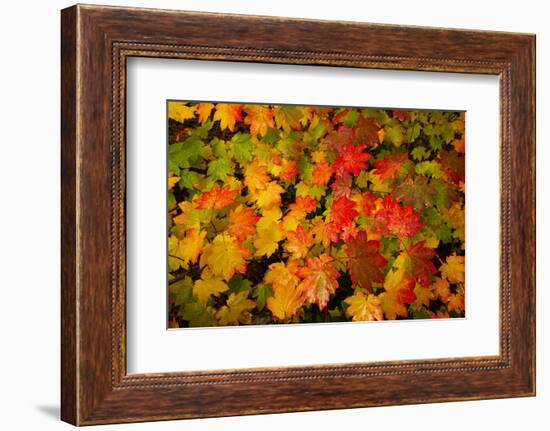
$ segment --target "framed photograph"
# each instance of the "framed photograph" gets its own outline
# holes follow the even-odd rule
[[[522,34],[80,5],[62,11],[62,384],[61,419],[81,425],[527,396],[535,395],[535,36]]]

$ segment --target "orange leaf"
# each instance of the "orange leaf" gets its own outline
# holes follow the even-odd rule
[[[203,192],[200,198],[195,198],[196,208],[199,209],[210,209],[214,208],[219,210],[235,202],[236,196],[240,193],[240,189],[233,189],[228,185],[226,185],[222,188],[216,183],[210,191]]]
[[[267,132],[268,128],[274,128],[275,124],[274,125],[273,115],[271,109],[265,106],[259,105],[248,105],[244,108],[244,112],[247,114],[244,120],[245,124],[250,125],[250,132],[252,136],[259,134],[264,137]]]
[[[221,130],[229,129],[232,133],[235,129],[235,123],[242,120],[242,115],[241,111],[243,106],[242,104],[226,104],[220,103],[216,105],[216,111],[213,118],[215,121],[219,120]]]
[[[259,221],[260,217],[256,215],[254,209],[240,205],[237,208],[230,212],[228,217],[229,223],[228,232],[232,235],[236,237],[239,241],[243,241],[256,233],[256,223]]]
[[[304,290],[306,296],[306,300],[311,303],[316,303],[321,311],[326,308],[331,295],[338,287],[338,279],[340,275],[333,265],[333,257],[323,254],[318,257],[307,258],[307,267],[299,269],[298,274],[304,280],[299,284]]]
[[[390,196],[388,196],[381,201],[381,209],[376,213],[375,218],[384,224],[386,231],[399,237],[413,237],[416,233],[423,225],[419,220],[420,214],[416,213],[412,206],[401,206]]]
[[[375,162],[374,165],[375,168],[372,172],[380,177],[381,180],[392,179],[394,178],[396,173],[400,170],[403,165],[408,159],[408,154],[403,152],[402,153],[398,153],[387,156],[384,158]]]

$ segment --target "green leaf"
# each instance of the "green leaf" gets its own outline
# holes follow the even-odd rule
[[[191,302],[192,298],[193,281],[190,277],[186,277],[171,284],[170,284],[169,288],[170,294],[174,297],[174,301],[176,305],[184,305],[187,303]]]
[[[385,132],[386,130],[385,140],[390,143],[391,143],[397,147],[403,144],[404,140],[404,131],[402,126],[398,124],[393,126],[386,127]]]
[[[414,160],[420,161],[425,159],[429,157],[430,153],[430,152],[426,150],[424,146],[419,146],[415,148],[411,151],[411,155]]]
[[[344,118],[343,121],[344,123],[350,126],[354,126],[356,123],[359,117],[359,112],[355,110],[351,110]]]
[[[232,145],[231,148],[235,159],[239,164],[244,165],[252,161],[253,159],[253,146],[250,141],[250,135],[247,133],[238,133],[234,135],[231,141]]]
[[[182,170],[180,174],[180,179],[178,184],[181,189],[186,188],[190,190],[194,190],[195,186],[199,184],[201,180],[201,175],[196,172],[189,170]]]
[[[279,139],[279,131],[276,129],[272,128],[268,128],[267,132],[263,138],[263,141],[268,144],[272,144]]]
[[[417,310],[412,307],[411,308],[411,313],[414,319],[429,319],[430,317],[429,313],[428,312],[424,306]]]
[[[203,139],[207,138],[208,134],[214,123],[212,121],[208,121],[196,128],[194,132],[193,131],[193,136],[199,138],[199,139]]]
[[[441,178],[443,175],[443,171],[441,170],[441,166],[438,162],[434,161],[425,161],[418,163],[415,167],[415,172],[421,175],[430,176],[433,178]]]
[[[229,288],[233,293],[237,294],[241,292],[248,292],[251,290],[252,286],[252,282],[250,280],[243,278],[241,275],[237,274],[232,277],[232,279],[228,282]]]
[[[185,320],[188,321],[190,327],[204,327],[213,326],[217,323],[209,308],[204,304],[197,302],[193,302],[186,305],[183,310],[183,311],[178,314]]]
[[[443,143],[442,139],[436,136],[431,136],[429,139],[429,144],[431,148],[435,151],[437,151],[441,150]]]
[[[201,153],[203,146],[203,141],[195,136],[191,136],[183,142],[173,144],[169,146],[168,153],[168,160],[169,170],[175,173],[180,171],[178,168],[189,168],[191,165],[199,162],[201,158]]]
[[[272,286],[268,285],[262,283],[257,285],[253,293],[253,296],[256,300],[258,310],[261,311],[263,310],[266,304],[267,298],[273,295]]]
[[[419,136],[422,128],[420,123],[415,123],[407,129],[407,134],[406,132],[407,138],[407,142],[411,143],[415,141]]]
[[[232,171],[230,163],[227,158],[220,158],[209,163],[207,172],[210,177],[214,180],[224,180]]]

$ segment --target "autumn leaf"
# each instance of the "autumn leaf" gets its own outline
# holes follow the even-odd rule
[[[340,229],[344,226],[349,224],[358,213],[355,209],[356,203],[343,196],[338,199],[332,203],[331,210],[331,223],[335,225],[336,229]]]
[[[380,241],[368,240],[366,232],[362,231],[354,238],[349,238],[346,242],[346,249],[348,261],[348,266],[351,278],[354,286],[364,288],[371,292],[373,283],[384,283],[384,274],[383,269],[388,261],[379,253],[380,245]]]
[[[247,265],[245,259],[251,255],[250,251],[240,245],[236,238],[226,232],[217,235],[211,243],[205,247],[200,260],[201,267],[208,266],[214,275],[222,277],[226,281],[231,279],[235,272],[245,274]]]
[[[344,301],[348,306],[346,313],[351,317],[353,321],[364,321],[383,320],[384,316],[382,308],[382,302],[379,297],[377,297],[372,294],[365,294],[360,290],[356,290],[353,295],[345,299]]]
[[[430,275],[437,273],[437,269],[431,260],[435,257],[435,251],[431,248],[425,247],[425,241],[421,241],[408,247],[407,250],[401,253],[394,262],[394,267],[404,271],[420,284],[425,287],[429,287],[430,283]]]
[[[403,165],[408,159],[408,155],[405,151],[387,156],[384,158],[375,162],[374,167],[373,173],[379,176],[381,180],[393,179],[398,172],[399,172]]]
[[[265,187],[265,189],[257,191],[252,197],[258,207],[264,209],[269,209],[275,206],[280,205],[281,201],[281,195],[285,190],[276,182],[273,181],[268,183]]]
[[[349,144],[341,149],[338,156],[334,162],[333,170],[340,175],[350,174],[357,175],[361,172],[360,171],[367,168],[366,162],[371,158],[371,155],[365,152],[365,145],[360,145],[354,146],[353,144]]]
[[[286,251],[292,255],[296,259],[302,258],[306,256],[309,250],[309,248],[313,243],[313,237],[305,228],[301,225],[297,227],[296,231],[291,231],[287,233],[287,240],[284,247]]]
[[[220,103],[216,105],[216,110],[214,114],[213,121],[220,121],[220,126],[221,130],[229,129],[232,133],[235,129],[236,122],[242,120],[242,115],[241,111],[243,106],[242,104],[226,104]]]
[[[453,183],[458,184],[461,182],[464,182],[465,176],[465,166],[464,157],[459,154],[458,153],[444,150],[439,151],[439,156],[442,168],[445,173]]]
[[[239,241],[243,241],[256,233],[256,224],[260,219],[260,217],[256,215],[254,210],[255,209],[241,205],[229,213],[228,219],[229,221],[228,232]]]
[[[414,211],[412,206],[401,206],[390,196],[388,196],[381,201],[381,209],[376,213],[375,218],[383,224],[388,232],[394,235],[406,237],[412,237],[424,225],[419,221],[420,215]]]
[[[259,164],[258,160],[255,160],[246,166],[244,174],[244,184],[248,187],[250,194],[256,194],[260,190],[265,189],[266,185],[270,180],[270,178],[267,173],[267,166]]]
[[[433,206],[436,191],[429,181],[427,177],[419,176],[414,179],[409,178],[401,183],[394,189],[393,194],[396,200],[403,203],[404,205],[411,206],[417,211],[421,211],[425,208]]]
[[[315,185],[320,186],[327,185],[330,180],[333,174],[333,169],[328,163],[324,162],[320,162],[316,164],[312,174],[312,181]]]
[[[339,152],[342,148],[352,143],[354,136],[354,130],[350,127],[346,125],[342,125],[336,130],[330,132],[323,138],[323,142],[327,145],[330,150],[337,151]]]
[[[199,122],[202,124],[206,122],[209,118],[211,114],[212,109],[214,108],[214,104],[210,103],[202,102],[204,103],[198,103],[196,107],[196,111],[198,114],[199,118]]]
[[[274,288],[274,292],[273,296],[267,298],[267,308],[270,310],[274,317],[281,321],[285,321],[293,317],[304,303],[305,299],[303,288],[299,286],[281,286],[277,288]]]
[[[296,106],[278,106],[273,108],[275,122],[278,128],[283,129],[286,133],[290,133],[292,129],[293,130],[301,130],[301,125],[300,121],[303,117],[303,113],[301,108]]]
[[[448,281],[439,277],[435,277],[432,288],[434,295],[436,299],[440,299],[443,303],[447,302],[451,294],[450,286]]]
[[[452,283],[458,283],[456,282],[464,283],[465,261],[464,256],[451,255],[447,257],[446,261],[440,268],[442,276]]]
[[[216,322],[214,316],[214,312],[213,308],[202,303],[198,302],[193,302],[185,305],[181,313],[182,318],[189,322],[189,327],[205,327],[214,326]]]
[[[268,225],[259,227],[256,238],[254,242],[254,246],[256,249],[255,256],[265,256],[269,257],[278,249],[279,245],[278,243],[283,239],[284,235],[277,222],[272,222]]]
[[[251,311],[256,307],[256,303],[247,297],[247,292],[241,292],[237,294],[231,293],[228,298],[226,304],[219,309],[216,314],[216,317],[221,325],[230,325],[247,324],[251,323],[252,319]]]
[[[293,212],[299,212],[305,214],[311,213],[315,210],[317,206],[317,202],[313,199],[308,196],[298,196],[294,202],[289,204],[289,209]]]
[[[205,304],[211,296],[218,296],[229,289],[228,285],[222,280],[218,278],[214,277],[208,272],[204,271],[201,279],[196,281],[193,288],[193,295],[196,296],[199,301]]]
[[[187,104],[179,102],[175,102],[171,101],[172,102],[168,102],[168,114],[169,118],[182,123],[186,120],[194,118],[195,114],[195,106],[188,106]]]
[[[282,162],[282,167],[280,172],[278,176],[283,180],[288,181],[292,181],[294,177],[300,173],[300,171],[297,167],[296,161],[291,160],[291,161],[284,159]]]
[[[371,147],[375,147],[384,139],[380,139],[380,132],[383,132],[375,119],[371,117],[367,118],[361,114],[355,124],[354,139],[356,144],[363,145]]]
[[[203,192],[200,198],[195,199],[196,207],[198,209],[211,209],[213,208],[219,210],[235,202],[236,197],[240,191],[239,189],[232,189],[229,185],[225,185],[222,189],[216,182],[210,191]]]
[[[281,262],[277,262],[270,265],[264,277],[264,282],[273,286],[274,289],[278,289],[282,287],[296,287],[300,281],[300,279],[295,273],[295,271],[291,270],[285,263]]]
[[[460,315],[464,310],[465,304],[465,300],[464,295],[458,294],[452,294],[449,299],[447,303],[447,307],[448,311],[453,311],[458,314]]]
[[[338,279],[340,275],[333,265],[333,257],[323,254],[318,257],[306,258],[307,266],[298,271],[299,276],[303,279],[300,285],[303,289],[305,293],[306,300],[311,303],[316,303],[321,311],[325,309],[328,303],[330,295],[338,288]]]
[[[265,106],[259,105],[248,105],[243,109],[246,114],[244,121],[246,125],[250,125],[250,131],[251,135],[258,135],[265,136],[269,127],[273,128],[275,126],[271,109]]]

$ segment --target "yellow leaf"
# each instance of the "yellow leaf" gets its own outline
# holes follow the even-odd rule
[[[198,299],[201,303],[206,303],[212,295],[217,297],[221,293],[225,292],[229,289],[228,285],[222,280],[218,278],[213,277],[208,271],[204,271],[201,280],[196,281],[193,287],[193,293]]]
[[[387,319],[390,320],[395,320],[397,316],[403,317],[407,317],[408,313],[407,309],[403,303],[398,300],[398,295],[397,290],[382,292],[378,297],[380,298],[382,302],[381,306]]]
[[[180,178],[179,176],[175,176],[171,173],[169,173],[168,182],[168,188],[169,190],[173,189],[175,185],[179,182]]]
[[[436,299],[440,299],[443,303],[447,302],[451,293],[449,282],[445,279],[440,278],[435,276],[435,280],[433,284],[433,292]]]
[[[282,216],[282,210],[278,207],[273,207],[268,210],[264,209],[262,212],[262,216],[256,225],[257,229],[264,229],[270,227],[272,223],[280,220]]]
[[[186,234],[182,241],[181,239],[179,243],[183,243],[182,248],[182,252],[185,259],[193,264],[197,262],[198,257],[203,248],[204,243],[204,239],[206,235],[207,231],[200,231],[197,229],[190,229]]]
[[[230,280],[235,273],[245,273],[247,265],[245,259],[251,254],[246,248],[242,247],[234,237],[225,232],[215,237],[211,244],[206,246],[200,259],[200,263],[201,267],[208,265],[213,274],[221,277],[226,281]]]
[[[351,317],[353,321],[362,321],[383,320],[384,318],[382,308],[381,309],[382,302],[379,297],[369,294],[367,295],[360,290],[356,290],[352,296],[346,298],[344,301],[348,306],[346,313]]]
[[[257,194],[253,194],[252,198],[256,203],[258,207],[265,209],[270,209],[275,206],[279,206],[281,202],[281,195],[285,190],[276,182],[273,181],[268,183],[265,189],[257,192]]]
[[[187,269],[187,263],[183,256],[182,245],[183,245],[180,241],[175,235],[171,235],[168,239],[168,266],[170,271],[174,271],[182,267]]]
[[[206,231],[200,231],[197,229],[189,229],[182,240],[173,235],[170,236],[168,246],[168,259],[169,267],[175,269],[182,267],[187,268],[188,262],[196,263],[199,255],[203,248]]]
[[[278,242],[282,240],[284,235],[279,225],[275,222],[271,222],[271,223],[264,227],[258,227],[257,236],[256,240],[254,241],[254,245],[256,249],[255,256],[261,256],[265,255],[268,257],[272,255],[276,251],[278,247]]]
[[[217,311],[216,316],[220,325],[238,325],[239,323],[246,324],[250,324],[252,319],[251,312],[256,306],[256,303],[247,297],[248,293],[244,291],[237,294],[231,293],[227,301],[226,305],[223,306]]]
[[[210,116],[211,112],[214,107],[215,106],[211,103],[199,103],[197,106],[197,112],[199,116],[199,122],[202,124],[207,121]]]
[[[465,262],[464,256],[451,255],[447,257],[446,262],[440,267],[442,276],[452,283],[460,282],[464,282]]]
[[[179,102],[168,102],[168,116],[173,119],[179,122],[183,123],[185,120],[193,118],[195,114],[195,106],[187,106],[187,104]]]
[[[221,130],[225,130],[227,127],[232,133],[235,129],[235,124],[237,121],[241,121],[242,117],[241,111],[243,104],[226,104],[220,103],[216,105],[216,111],[213,118],[214,121],[219,120]]]
[[[264,283],[272,285],[274,289],[282,288],[287,287],[296,287],[300,281],[300,278],[289,270],[289,268],[282,262],[278,262],[270,265],[269,264],[269,268],[264,277]]]
[[[267,307],[277,319],[285,321],[293,317],[304,303],[305,298],[303,289],[299,286],[285,285],[287,286],[280,286],[276,288],[274,286],[274,295],[267,298]]]
[[[267,173],[267,167],[263,165],[259,164],[256,159],[249,164],[245,167],[244,178],[244,184],[248,187],[250,194],[256,194],[258,190],[263,190],[266,188],[266,184],[269,182],[270,178]]]
[[[423,304],[427,308],[429,308],[430,302],[433,298],[433,294],[430,288],[426,288],[421,286],[422,285],[417,284],[414,289],[414,292],[416,296],[416,299],[413,304],[416,309],[420,309]]]

